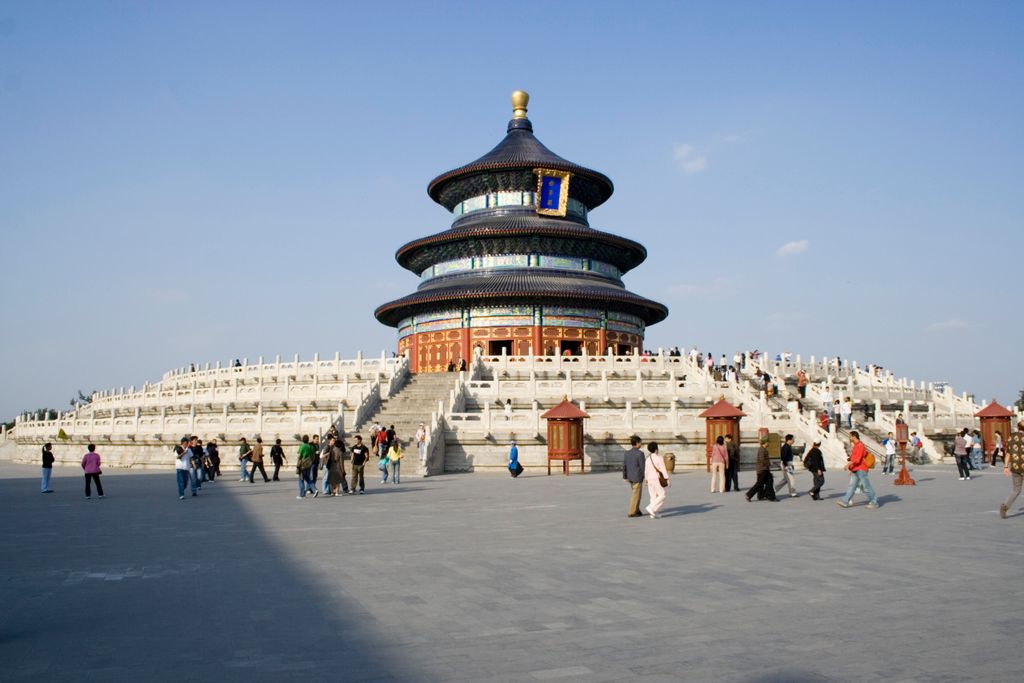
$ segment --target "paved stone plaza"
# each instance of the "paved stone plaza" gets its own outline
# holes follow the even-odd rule
[[[709,494],[705,474],[677,474],[662,519],[625,519],[628,489],[617,474],[545,476],[450,475],[385,487],[372,482],[366,496],[297,500],[294,473],[278,484],[244,484],[229,476],[181,503],[176,496],[174,473],[105,473],[106,500],[84,500],[78,471],[55,469],[54,494],[38,493],[38,468],[0,463],[2,501],[0,668],[3,680],[138,680],[569,681],[1019,681],[1024,513],[999,521],[996,510],[1010,488],[1002,475],[988,469],[971,482],[958,482],[952,466],[917,468],[918,487],[894,487],[892,479],[873,474],[882,509],[839,509],[834,502],[847,478],[830,473],[822,503],[801,498],[748,504],[740,494]]]

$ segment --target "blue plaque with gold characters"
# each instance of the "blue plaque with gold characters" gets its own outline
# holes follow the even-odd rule
[[[570,180],[571,173],[562,171],[538,168],[534,170],[538,177],[537,202],[537,213],[541,215],[559,216],[564,217],[567,213]]]

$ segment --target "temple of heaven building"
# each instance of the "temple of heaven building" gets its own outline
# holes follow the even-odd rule
[[[441,371],[480,350],[484,354],[528,355],[631,353],[642,348],[646,326],[662,321],[669,315],[667,307],[626,290],[621,277],[646,259],[646,249],[637,242],[589,227],[588,213],[610,198],[614,187],[608,176],[555,155],[535,137],[527,114],[528,94],[518,91],[512,95],[513,113],[505,138],[483,157],[436,177],[428,186],[429,196],[456,216],[450,229],[405,244],[395,253],[398,263],[422,279],[415,293],[379,306],[374,315],[380,322],[399,329],[398,353],[409,353],[412,372]]]

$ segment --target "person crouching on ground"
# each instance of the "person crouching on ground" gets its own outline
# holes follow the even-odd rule
[[[645,478],[651,503],[645,509],[652,519],[660,517],[659,512],[666,499],[666,488],[671,486],[666,469],[663,457],[658,453],[658,444],[651,441],[648,445],[648,454],[645,465]]]
[[[869,467],[866,461],[868,454],[867,448],[860,439],[858,431],[850,431],[849,435],[853,445],[849,463],[847,467],[851,473],[850,482],[846,494],[837,504],[841,507],[847,508],[851,507],[851,500],[858,486],[862,487],[869,500],[867,507],[872,508],[878,508],[879,504],[868,476]]]
[[[746,493],[746,499],[749,503],[756,493],[758,500],[777,501],[772,474],[770,470],[770,459],[767,447],[768,443],[768,437],[761,437],[759,444],[755,466],[756,482]]]
[[[825,467],[819,441],[815,441],[803,459],[803,463],[806,469],[811,472],[813,479],[813,484],[809,494],[812,500],[821,500],[820,491],[824,483],[824,475]]]

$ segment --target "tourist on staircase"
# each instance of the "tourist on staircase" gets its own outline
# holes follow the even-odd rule
[[[801,368],[797,373],[797,386],[799,395],[801,399],[806,399],[806,388],[809,380],[806,372]]]
[[[415,436],[420,463],[421,467],[425,466],[426,456],[426,447],[427,431],[424,423],[421,422]]]
[[[845,429],[849,431],[849,430],[853,429],[852,419],[853,411],[853,405],[851,397],[847,396],[841,405],[840,410],[840,416],[842,419],[842,424],[845,424]]]

